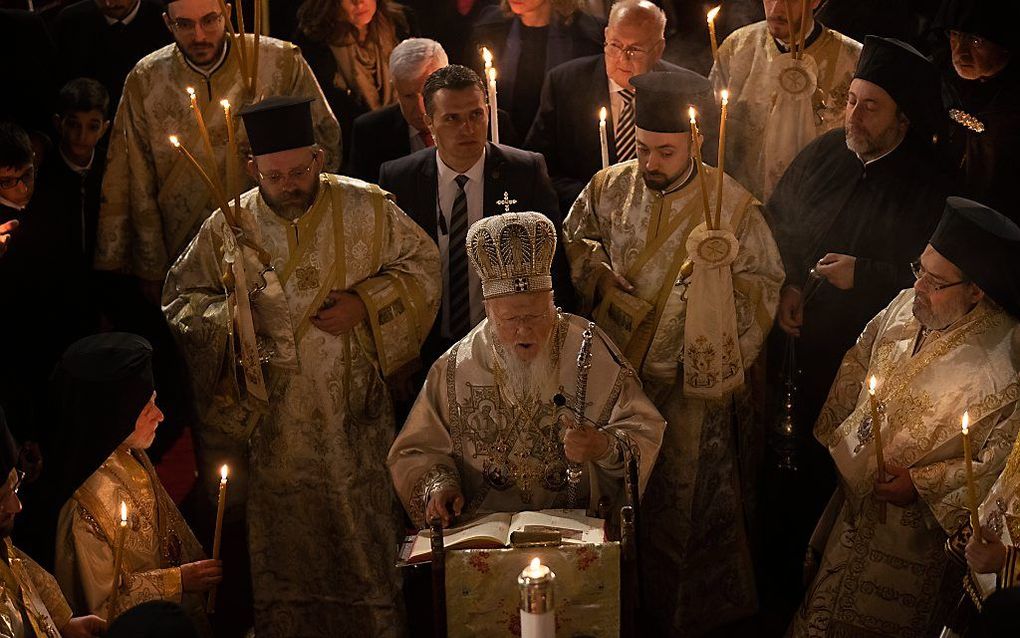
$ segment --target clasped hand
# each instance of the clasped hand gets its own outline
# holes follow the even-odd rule
[[[583,463],[600,459],[607,453],[610,444],[609,435],[587,424],[577,426],[573,417],[564,415],[561,419],[561,424],[564,428],[563,440],[564,453],[569,462],[576,463]]]
[[[332,290],[327,296],[318,312],[310,318],[311,323],[317,328],[334,336],[338,336],[349,332],[367,317],[367,310],[364,304],[357,295],[346,291]]]

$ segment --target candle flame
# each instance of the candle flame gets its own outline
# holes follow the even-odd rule
[[[230,109],[230,104],[228,100],[224,99],[220,101],[220,105],[226,110]]]
[[[220,472],[222,481],[227,481],[229,470],[228,466],[225,464],[221,467]]]
[[[190,87],[186,87],[186,91],[190,97],[194,98],[196,94],[194,88],[189,86]]]
[[[482,55],[486,68],[487,69],[491,67],[493,59],[493,57],[491,53],[487,47],[482,47]]]
[[[696,122],[696,117],[697,113],[694,107],[692,105],[688,110],[690,121],[692,124]]]
[[[599,119],[601,123],[605,123],[607,118],[607,109],[604,107],[602,107],[599,112]]]
[[[491,82],[495,82],[497,75],[496,69],[494,68],[489,68],[488,67],[487,72],[489,79]]]
[[[877,385],[877,381],[876,377],[872,374],[869,381],[869,393],[874,396]]]
[[[538,570],[541,566],[540,558],[536,557],[534,558],[533,558],[530,564],[530,568],[533,570]]]
[[[720,10],[721,5],[713,8],[714,9],[709,10],[707,14],[707,18],[708,22],[713,22]]]
[[[121,520],[122,524],[126,524],[127,520],[127,508],[126,503],[122,500],[120,508],[120,512]]]
[[[962,432],[965,436],[968,434],[969,422],[969,412],[965,411],[962,418]]]
[[[170,135],[169,138],[170,143],[176,148],[180,148],[180,142],[178,136],[174,135]]]
[[[729,96],[728,90],[724,89],[721,93],[721,102],[724,106],[728,104],[728,100]]]

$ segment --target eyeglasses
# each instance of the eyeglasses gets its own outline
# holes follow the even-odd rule
[[[919,260],[910,263],[911,270],[917,281],[922,283],[922,285],[927,287],[932,292],[936,292],[966,283],[970,280],[964,279],[956,282],[941,284],[931,283],[931,275],[924,268]]]
[[[209,14],[200,19],[197,25],[195,21],[186,19],[178,19],[172,20],[170,24],[174,31],[184,34],[194,34],[196,31],[196,26],[200,26],[203,31],[207,33],[215,30],[223,19],[223,13],[218,13]]]
[[[257,169],[256,170],[261,180],[271,186],[279,186],[291,180],[295,181],[299,180],[310,173],[315,164],[317,158],[317,154],[313,152],[311,162],[304,168],[296,168],[291,170],[285,174],[279,171],[274,171],[270,173],[266,174]]]
[[[649,51],[637,47],[629,46],[625,48],[614,42],[607,42],[604,47],[605,54],[612,59],[616,59],[622,56],[629,60],[639,62],[645,60],[649,54]]]
[[[975,49],[980,49],[985,45],[986,41],[983,37],[978,36],[955,30],[949,30],[948,32],[951,38],[956,40],[961,44],[968,46]]]
[[[19,183],[23,183],[27,187],[33,183],[35,178],[35,167],[31,166],[26,171],[19,175],[11,177],[6,177],[0,178],[0,190],[7,190],[15,188]]]

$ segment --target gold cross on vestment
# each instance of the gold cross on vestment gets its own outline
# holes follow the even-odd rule
[[[506,213],[510,213],[510,206],[514,204],[518,203],[518,200],[509,198],[509,195],[507,191],[504,190],[503,199],[496,201],[497,204],[504,207]]]

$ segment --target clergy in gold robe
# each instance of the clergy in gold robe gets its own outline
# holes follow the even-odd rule
[[[966,412],[976,498],[981,500],[1002,471],[1020,428],[1015,340],[1020,314],[1020,274],[1014,256],[1020,248],[1020,228],[999,213],[969,200],[950,196],[940,223],[915,266],[915,287],[902,292],[870,322],[844,359],[814,430],[815,438],[830,450],[841,482],[811,541],[812,551],[821,553],[817,573],[789,630],[792,637],[856,635],[920,638],[939,634],[963,573],[950,571],[944,542],[968,517],[968,487],[961,419]],[[874,424],[868,387],[872,376],[876,379],[875,399],[879,425]],[[880,433],[885,472],[878,471],[875,433]],[[996,512],[985,509],[985,520],[992,524]]]
[[[123,272],[141,279],[145,290],[152,290],[153,303],[170,266],[218,204],[184,158],[167,140],[173,134],[211,170],[221,171],[228,161],[241,161],[228,155],[227,126],[220,100],[228,100],[241,151],[245,153],[249,144],[236,116],[240,109],[263,95],[288,95],[314,98],[315,138],[324,150],[327,168],[337,168],[340,155],[339,126],[301,52],[293,44],[264,36],[258,40],[258,69],[254,95],[243,78],[239,46],[233,46],[225,33],[225,19],[216,0],[174,0],[167,3],[165,17],[176,41],[146,56],[129,72],[111,130],[106,172],[103,181],[95,261],[97,270]],[[209,161],[187,88],[195,90],[195,107],[201,111],[216,159]],[[255,185],[248,175],[241,174],[230,197]],[[254,37],[248,36],[247,55],[254,57]]]
[[[729,92],[725,165],[726,171],[760,200],[765,203],[791,161],[809,142],[828,131],[842,126],[849,88],[862,47],[860,43],[815,21],[812,14],[821,0],[787,2],[765,1],[766,20],[745,26],[733,32],[719,47],[717,60],[709,75],[718,95],[723,89]],[[792,51],[796,41],[798,49],[797,58]]]
[[[472,225],[467,234],[467,253],[481,281],[486,317],[433,364],[422,390],[389,454],[388,462],[394,486],[413,522],[422,528],[438,517],[446,527],[458,515],[468,519],[485,513],[562,508],[587,508],[592,514],[603,496],[615,507],[623,504],[625,458],[637,459],[639,491],[643,491],[658,452],[665,422],[643,392],[634,371],[601,330],[582,318],[558,311],[553,304],[551,265],[556,245],[556,228],[543,214],[511,213],[485,218]],[[579,473],[568,479],[568,468]]]
[[[203,473],[213,476],[220,463],[231,463],[228,517],[245,515],[239,506],[245,503],[255,605],[255,632],[261,638],[337,635],[400,636],[404,630],[403,606],[395,560],[402,529],[384,461],[396,429],[388,382],[410,375],[437,311],[441,290],[438,250],[430,238],[375,185],[322,172],[325,153],[316,146],[309,99],[270,97],[242,112],[254,155],[248,166],[260,186],[240,196],[240,211],[215,211],[171,270],[164,291],[164,311],[188,364],[202,421],[197,427]]]
[[[754,469],[740,466],[755,436],[744,371],[755,359],[770,328],[784,274],[778,251],[756,200],[733,179],[723,176],[721,214],[708,229],[702,187],[709,189],[714,203],[718,173],[691,160],[693,151],[683,79],[651,74],[635,78],[638,159],[608,167],[595,175],[576,201],[564,223],[565,246],[576,291],[601,328],[606,330],[634,366],[646,390],[668,423],[658,464],[651,477],[642,507],[644,583],[657,635],[690,635],[754,612],[756,598],[747,533],[746,493]]]
[[[106,333],[81,339],[64,352],[51,381],[51,399],[60,405],[54,449],[48,463],[61,468],[56,495],[67,497],[58,517],[55,546],[57,579],[75,611],[93,613],[111,621],[132,606],[151,600],[164,600],[182,604],[197,623],[207,628],[203,610],[204,594],[221,579],[220,561],[205,560],[204,551],[161,484],[145,452],[153,440],[162,417],[153,387],[151,346],[141,337],[125,333]]]
[[[0,636],[7,638],[90,638],[105,633],[106,621],[93,615],[72,618],[72,611],[55,579],[28,556],[13,546],[10,538],[17,515],[23,510],[18,495],[25,473],[17,467],[19,452],[8,429],[4,413],[0,408],[0,476],[4,477],[0,490],[0,592]]]

